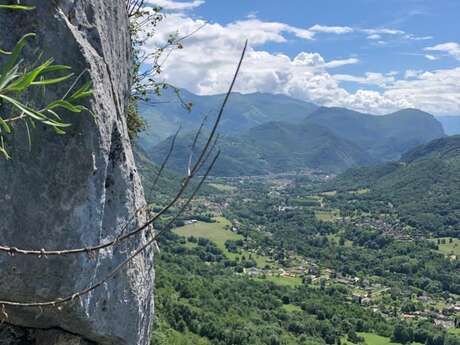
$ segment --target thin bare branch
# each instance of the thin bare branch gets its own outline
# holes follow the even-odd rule
[[[137,14],[143,6],[145,1],[146,0],[127,0],[126,6],[128,15],[128,17],[131,17]]]
[[[217,145],[219,138],[219,137],[218,133],[217,133],[213,142],[213,143],[210,148],[207,154],[203,160],[202,160],[200,164],[196,170],[197,173],[201,170],[202,166],[206,163],[211,155],[214,151],[214,150]]]
[[[214,137],[221,119],[224,110],[234,86],[243,61],[244,56],[247,49],[248,41],[246,40],[240,60],[237,68],[237,72],[235,73],[230,86],[229,90],[226,94],[222,105],[220,109],[216,120],[213,128],[206,144],[199,157],[195,166],[195,168],[198,167],[206,154],[209,147]],[[197,171],[191,171],[193,175]]]
[[[190,145],[190,150],[187,168],[187,174],[189,175],[191,172],[192,163],[193,155],[198,140],[202,130],[207,120],[208,116],[208,114],[206,114],[203,118],[201,123],[196,133],[191,146]]]
[[[116,276],[126,265],[156,242],[157,238],[163,233],[169,230],[177,219],[185,210],[196,195],[212,169],[219,156],[219,152],[214,158],[206,173],[200,181],[200,182],[194,190],[192,194],[176,214],[162,229],[149,239],[146,243],[136,250],[128,257],[117,266],[108,274],[102,279],[96,283],[84,289],[65,297],[43,302],[28,302],[4,301],[0,300],[0,305],[4,308],[5,306],[12,307],[55,307],[75,300],[91,292]]]
[[[149,229],[152,224],[161,216],[166,213],[169,209],[175,205],[185,191],[201,165],[205,162],[205,158],[209,156],[208,151],[216,135],[216,131],[220,122],[226,105],[234,86],[237,77],[241,68],[242,62],[244,58],[247,47],[247,40],[243,50],[232,81],[221,106],[219,112],[207,141],[200,154],[199,158],[191,169],[191,173],[185,177],[178,192],[170,202],[157,213],[142,225],[130,232],[117,237],[113,240],[108,241],[97,245],[80,248],[57,250],[48,250],[42,249],[38,250],[24,249],[2,245],[0,247],[0,252],[6,253],[13,256],[18,255],[28,255],[42,257],[87,253],[89,254],[102,249],[107,248],[120,243]]]
[[[176,140],[181,129],[181,127],[180,126],[172,138],[171,144],[167,154],[160,167],[156,175],[155,179],[151,188],[152,192],[155,187],[158,181],[170,158],[170,157],[174,150]]]

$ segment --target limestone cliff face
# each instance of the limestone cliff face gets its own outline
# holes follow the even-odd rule
[[[12,161],[0,160],[0,243],[15,247],[39,249],[58,249],[90,246],[115,238],[121,228],[145,202],[142,188],[135,166],[126,127],[125,114],[129,92],[130,41],[124,0],[29,0],[27,4],[35,5],[37,10],[30,12],[0,14],[0,47],[10,50],[23,34],[33,32],[37,34],[36,42],[26,50],[26,57],[36,47],[42,48],[45,57],[53,57],[57,63],[70,65],[76,73],[88,69],[84,79],[93,81],[94,95],[86,104],[95,115],[83,114],[65,114],[66,119],[72,123],[67,135],[57,136],[52,130],[40,127],[32,131],[32,148],[29,148],[26,131],[18,125],[11,151]],[[117,276],[80,300],[57,309],[7,308],[8,324],[22,327],[61,330],[95,344],[144,345],[149,343],[149,328],[152,310],[153,272],[152,253],[146,253],[133,261]],[[0,253],[0,300],[31,301],[44,301],[71,294],[101,279],[146,239],[145,234],[132,240],[102,251],[94,258],[82,255],[42,259],[20,256],[11,257]],[[62,96],[62,89],[51,89],[37,97],[47,97],[51,100]],[[130,230],[146,218],[142,211],[132,222]],[[48,338],[46,345],[61,344]]]

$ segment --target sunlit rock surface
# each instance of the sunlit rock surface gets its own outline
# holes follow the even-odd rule
[[[58,249],[90,246],[115,238],[121,228],[145,202],[143,191],[135,166],[126,127],[125,114],[130,87],[129,76],[131,54],[125,0],[63,0],[49,1],[33,0],[26,3],[38,6],[36,10],[28,12],[0,12],[0,48],[11,49],[22,35],[31,32],[38,34],[35,42],[26,48],[25,57],[35,56],[34,49],[41,47],[45,58],[53,57],[57,63],[70,65],[77,74],[87,69],[82,80],[92,80],[95,95],[86,104],[94,114],[64,114],[65,119],[73,124],[64,136],[55,135],[51,129],[39,127],[32,131],[32,144],[30,149],[24,125],[18,124],[11,148],[12,161],[0,160],[0,244],[31,249]],[[121,273],[98,289],[61,308],[6,308],[7,323],[31,329],[28,336],[38,336],[34,328],[47,329],[62,332],[61,337],[50,337],[47,345],[59,345],[72,334],[74,338],[65,344],[116,344],[143,345],[149,343],[149,328],[152,310],[153,272],[152,253],[144,253],[128,265]],[[0,299],[28,302],[43,301],[67,296],[100,280],[147,238],[143,235],[132,240],[102,251],[95,258],[84,254],[74,256],[46,258],[0,255]],[[64,95],[66,88],[61,86],[33,96],[53,100]],[[133,229],[146,218],[140,211],[128,229]],[[0,338],[0,344],[8,343]]]

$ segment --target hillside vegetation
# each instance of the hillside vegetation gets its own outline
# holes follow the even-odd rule
[[[352,141],[365,150],[373,157],[377,160],[382,161],[392,160],[400,158],[401,154],[414,147],[445,135],[441,124],[431,114],[415,109],[406,109],[388,115],[378,116],[358,112],[342,108],[333,108],[321,107],[306,118],[306,123],[312,123],[323,126],[329,129],[338,137]]]
[[[219,144],[222,154],[212,174],[218,176],[264,175],[274,173],[282,173],[307,169],[314,169],[329,172],[340,172],[352,167],[365,166],[398,158],[406,151],[435,138],[443,137],[444,133],[441,125],[432,115],[413,109],[408,109],[384,116],[378,116],[360,113],[343,108],[330,108],[322,107],[312,111],[312,105],[278,95],[267,96],[262,94],[242,95],[233,95],[223,118],[221,136]],[[190,130],[199,126],[199,118],[196,113],[200,109],[194,108],[195,113],[185,116],[183,133],[178,136],[176,148],[171,158],[170,168],[176,171],[181,171],[187,163],[194,132]],[[140,142],[152,160],[159,163],[168,151],[173,137],[169,138],[152,147],[145,137]],[[173,118],[168,124],[175,124],[169,129],[178,128],[183,112],[170,105],[158,105],[161,109],[169,107]],[[209,96],[207,105],[213,102],[218,106],[219,96]],[[280,101],[276,105],[271,103]]]
[[[173,89],[165,89],[160,97],[151,93],[149,101],[140,102],[139,111],[146,122],[147,128],[140,136],[140,143],[145,149],[149,150],[156,144],[174,134],[180,125],[187,132],[198,128],[204,116],[208,115],[212,118],[216,111],[221,105],[224,95],[199,96],[182,89],[178,96]],[[259,93],[245,94],[233,93],[230,101],[225,111],[225,115],[220,125],[220,131],[227,135],[237,135],[255,126],[272,121],[282,121],[292,123],[300,122],[310,113],[317,109],[316,105],[281,95],[275,95]],[[185,106],[190,103],[192,111],[188,112]]]
[[[353,169],[339,176],[330,188],[344,190],[352,190],[360,188],[369,188],[369,192],[361,196],[361,200],[376,201],[373,205],[377,208],[377,200],[385,200],[398,211],[404,222],[417,229],[435,233],[439,235],[457,234],[460,226],[460,193],[458,189],[460,182],[460,135],[435,140],[425,145],[420,146],[406,153],[399,162],[367,168]]]
[[[331,171],[339,171],[350,167],[370,164],[375,161],[366,152],[353,143],[335,136],[331,131],[323,127],[315,125],[306,126],[279,122],[270,122],[251,129],[239,137],[221,137],[219,143],[222,153],[220,158],[212,172],[214,176],[262,175],[272,173],[279,173],[306,168],[310,168]],[[185,167],[190,153],[189,145],[193,140],[193,132],[187,135],[180,136],[176,142],[176,147],[169,166],[174,170],[179,171]],[[159,162],[168,152],[172,138],[168,138],[149,152],[154,161]]]

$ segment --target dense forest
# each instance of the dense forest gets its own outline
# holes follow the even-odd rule
[[[447,328],[433,325],[439,316],[438,304],[450,305],[460,292],[459,261],[450,259],[440,249],[454,240],[435,240],[412,231],[395,209],[388,208],[387,201],[379,200],[380,212],[385,211],[385,221],[392,226],[375,227],[367,217],[380,214],[373,208],[372,185],[345,185],[343,181],[349,171],[332,182],[337,189],[330,193],[331,182],[320,173],[284,175],[277,177],[212,179],[188,212],[176,223],[177,229],[160,240],[161,253],[157,261],[156,316],[153,344],[290,344],[309,344],[372,343],[371,337],[375,335],[398,343],[458,344],[460,339]],[[222,216],[231,221],[235,234],[225,227],[221,231],[218,219]],[[278,272],[297,272],[290,278]],[[402,315],[421,315],[412,320]],[[448,317],[456,321],[455,313]],[[181,235],[182,228],[189,235]]]
[[[460,195],[456,189],[460,181],[459,168],[460,136],[453,136],[433,141],[406,153],[399,162],[367,168],[352,169],[340,176],[332,184],[330,188],[342,190],[350,190],[369,187],[370,192],[360,196],[358,203],[373,213],[387,208],[389,202],[400,216],[402,221],[416,231],[422,233],[431,233],[437,236],[459,236],[460,216]],[[337,198],[337,202],[344,204],[352,195],[341,194],[342,201]]]

